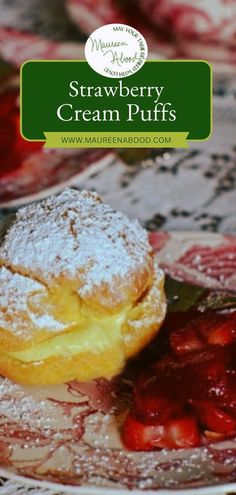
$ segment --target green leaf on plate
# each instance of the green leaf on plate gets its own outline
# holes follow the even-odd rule
[[[196,305],[200,298],[206,293],[206,289],[202,287],[194,285],[174,279],[167,275],[166,274],[165,286],[165,290],[167,298],[169,312],[183,312],[187,311],[191,308]]]
[[[236,309],[236,293],[228,291],[215,290],[211,290],[174,279],[167,275],[166,274],[165,286],[165,290],[167,298],[169,312],[185,312],[191,309],[191,308],[200,311],[213,310]]]

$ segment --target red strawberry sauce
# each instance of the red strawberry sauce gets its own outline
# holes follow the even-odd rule
[[[219,312],[207,310],[206,312],[169,313],[163,328],[155,344],[162,349],[162,356],[138,375],[133,392],[133,408],[128,414],[125,421],[122,434],[124,444],[130,450],[144,450],[190,448],[202,445],[231,436],[236,435],[236,311],[225,311]]]

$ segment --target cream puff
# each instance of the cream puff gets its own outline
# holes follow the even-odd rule
[[[158,331],[165,316],[166,302],[164,291],[164,275],[157,262],[149,242],[147,233],[136,220],[132,220],[103,203],[96,193],[67,189],[58,195],[20,209],[4,231],[0,252],[0,374],[23,384],[56,384],[75,379],[86,381],[100,377],[111,378],[121,372],[128,358],[134,355],[151,341]]]

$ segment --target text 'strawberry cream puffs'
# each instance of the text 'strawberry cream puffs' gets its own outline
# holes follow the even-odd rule
[[[96,193],[66,189],[59,195],[21,209],[4,230],[0,253],[0,336],[1,340],[0,373],[16,381],[27,384],[55,384],[74,379],[89,380],[100,377],[110,378],[121,371],[127,359],[144,347],[157,333],[165,316],[166,306],[164,291],[164,275],[158,266],[149,243],[146,231],[134,220],[130,220],[123,214],[112,210],[108,205],[104,204]]]

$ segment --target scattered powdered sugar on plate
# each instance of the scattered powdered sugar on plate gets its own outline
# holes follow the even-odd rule
[[[29,390],[24,390],[24,387],[18,384],[14,383],[7,379],[0,379],[0,416],[4,416],[8,421],[21,424],[22,425],[29,425],[31,430],[39,430],[50,433],[61,426],[62,417],[60,419],[59,410],[54,405],[47,400],[43,400],[40,396],[37,400],[36,393],[30,394]]]
[[[134,286],[135,274],[147,264],[148,256],[151,251],[146,231],[142,228],[136,220],[130,220],[125,214],[113,211],[111,207],[101,202],[99,196],[95,193],[66,189],[57,196],[48,198],[42,202],[31,205],[19,210],[3,241],[0,251],[0,263],[9,266],[14,270],[30,276],[49,286],[59,282],[63,279],[72,283],[81,297],[91,293],[96,288],[113,284],[119,278],[128,287]]]
[[[40,304],[40,299],[47,294],[47,290],[43,285],[36,281],[16,273],[12,273],[9,269],[2,267],[0,269],[0,328],[4,328],[13,333],[17,336],[25,340],[30,340],[32,337],[32,330],[40,330],[53,331],[57,332],[65,327],[63,324],[55,319],[51,314],[40,313],[43,309]],[[34,299],[37,304],[34,304]]]

